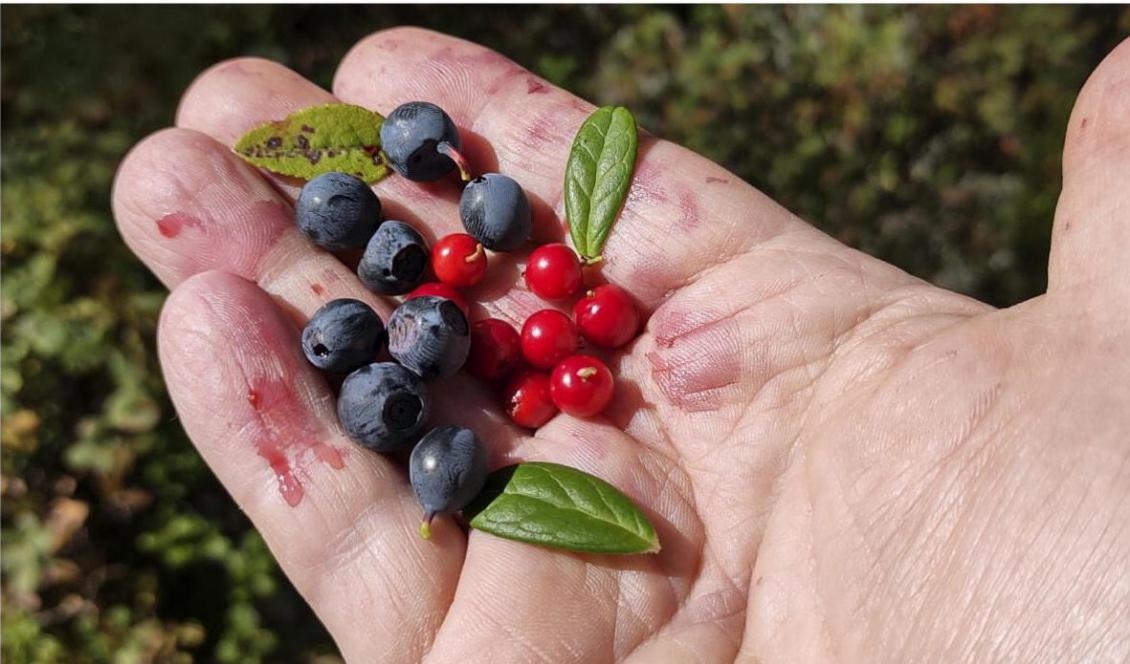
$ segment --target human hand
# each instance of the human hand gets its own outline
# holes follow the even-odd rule
[[[922,282],[822,235],[722,168],[675,145],[643,135],[633,190],[604,251],[603,277],[631,291],[651,317],[642,336],[612,363],[618,395],[604,418],[585,421],[560,415],[533,435],[509,425],[488,392],[465,375],[436,386],[437,420],[471,426],[492,448],[492,466],[527,459],[558,461],[603,477],[632,497],[653,519],[664,549],[656,556],[602,557],[543,550],[436,521],[431,542],[415,535],[421,514],[400,466],[349,443],[336,422],[331,388],[300,354],[296,327],[325,301],[343,296],[366,300],[386,317],[392,305],[363,289],[347,264],[307,243],[292,223],[295,182],[261,173],[228,148],[249,127],[334,98],[387,113],[401,102],[423,98],[441,104],[462,128],[474,168],[512,174],[532,196],[539,239],[559,239],[563,169],[574,132],[593,107],[482,47],[414,28],[381,32],[357,44],[340,66],[331,95],[278,65],[253,58],[225,62],[202,75],[183,97],[176,127],[146,138],[124,161],[114,188],[114,211],[126,242],[172,290],[160,322],[160,355],[169,389],[186,431],[351,661],[785,661],[1119,660],[1130,657],[1130,446],[1130,365],[1125,361],[1130,304],[1121,265],[1130,251],[1130,188],[1120,181],[1130,170],[1130,45],[1124,43],[1090,79],[1071,119],[1046,295],[1000,311]],[[389,218],[406,219],[436,237],[460,230],[454,182],[423,186],[392,176],[376,185]],[[476,295],[478,313],[520,322],[545,304],[519,287],[514,260],[498,257]]]

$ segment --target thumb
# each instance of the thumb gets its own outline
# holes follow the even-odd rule
[[[1127,265],[1130,260],[1130,42],[1128,38],[1108,55],[1086,82],[1075,104],[1068,127],[1063,158],[1063,188],[1056,211],[1049,266],[1049,294],[1065,294],[1129,304],[1130,281],[1127,277]]]

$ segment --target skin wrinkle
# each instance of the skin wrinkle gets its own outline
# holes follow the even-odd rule
[[[1064,549],[1071,542],[1064,542],[1065,533],[1060,532],[1046,548],[1042,564],[1033,570],[1032,577],[1045,579],[1063,576],[1069,569],[1056,563],[1051,559],[1053,552]],[[1086,580],[1083,575],[1094,571],[1091,567],[1091,562],[1099,551],[1099,547],[1110,527],[1109,521],[1095,540],[1095,546],[1088,549],[1083,560],[1074,565],[1071,581],[1064,587],[1073,588],[1081,587]],[[1088,525],[1096,519],[1093,513],[1083,511],[1089,501],[1091,492],[1087,491],[1078,497],[1065,522],[1070,523],[1080,523]],[[1055,514],[1051,511],[1046,511],[1046,515],[1031,536],[1031,540],[1034,545],[1043,539]],[[1071,472],[1058,481],[1054,490],[1049,493],[1049,498],[1065,493],[1064,488],[1075,479],[1083,476],[1078,472]],[[1084,460],[1077,460],[1074,465],[1078,467],[1084,465]],[[1034,550],[1035,546],[1029,546],[1028,551]]]
[[[948,559],[951,564],[947,569],[952,568],[952,564],[962,560],[958,555],[959,547],[954,545],[950,545],[950,543],[958,544],[960,540],[954,541],[960,534],[955,526],[946,542],[949,545],[952,552]],[[973,463],[982,453],[986,446],[981,446],[970,459],[965,462],[964,466],[968,468],[975,468],[969,472],[978,473]],[[974,537],[974,541],[978,541],[986,538],[984,529],[990,527],[988,524],[997,523],[997,519],[990,518],[985,520],[986,525],[982,528],[981,532]],[[971,504],[970,500],[956,501],[952,503],[955,508],[961,508],[962,512],[968,513]],[[959,482],[963,485],[974,484],[967,479],[963,481],[957,474],[954,474],[953,484]],[[969,646],[972,647],[976,644],[977,639],[971,639]],[[1005,501],[998,501],[996,505],[1003,505]],[[976,587],[982,584],[972,584],[972,587]],[[895,583],[896,587],[903,584]],[[913,572],[908,568],[907,573]],[[992,611],[985,612],[991,615]],[[919,498],[926,492],[922,492]],[[941,592],[940,587],[937,592]],[[984,475],[983,470],[980,474]]]
[[[958,453],[967,447],[956,440],[951,450],[934,465],[934,478],[928,486],[919,491],[909,507],[898,511],[903,511],[910,514],[922,512],[918,507],[925,496],[930,494],[929,487],[938,488],[937,483],[943,476],[940,469],[950,458],[955,458]],[[889,559],[896,556],[889,554],[883,555],[876,555],[873,560],[870,576],[876,576],[876,568],[880,560]],[[893,531],[885,542],[879,544],[879,551],[884,551],[890,548],[898,531]],[[894,506],[902,495],[898,493],[888,504]],[[978,427],[971,427],[965,437],[971,437]],[[913,483],[907,482],[906,487],[921,487],[920,483]],[[906,581],[892,583],[896,587],[905,587]],[[951,509],[959,507],[959,503],[955,501],[949,503]],[[950,495],[954,492],[937,491],[937,495]],[[960,481],[960,477],[954,476],[951,481],[951,485]],[[936,519],[934,528],[939,527],[944,520]],[[987,417],[988,410],[984,413]]]

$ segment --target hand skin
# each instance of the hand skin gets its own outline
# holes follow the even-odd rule
[[[529,458],[570,464],[605,478],[629,494],[655,521],[664,549],[657,556],[601,557],[546,551],[436,521],[431,542],[415,534],[421,514],[398,463],[352,446],[335,421],[332,389],[298,352],[298,326],[325,301],[341,296],[367,300],[386,317],[392,303],[364,291],[347,265],[303,240],[289,215],[299,185],[247,166],[227,147],[252,126],[334,98],[387,113],[404,101],[426,99],[445,107],[463,131],[475,168],[512,174],[532,195],[539,241],[560,239],[562,171],[573,134],[593,107],[480,46],[417,29],[394,29],[360,41],[341,63],[331,95],[277,64],[252,58],[224,62],[201,75],[181,101],[176,125],[140,142],[121,165],[114,191],[114,211],[126,242],[172,290],[160,320],[159,347],[167,384],[185,429],[351,662],[790,662],[1127,661],[1130,653],[1130,286],[1124,266],[1130,251],[1130,41],[1109,55],[1082,90],[1068,127],[1046,294],[1003,311],[937,288],[827,238],[724,169],[675,145],[644,135],[633,190],[606,248],[602,276],[632,292],[649,316],[644,333],[611,363],[618,380],[616,405],[603,418],[585,421],[559,416],[533,435],[509,425],[486,389],[462,375],[436,387],[436,421],[469,425],[493,446],[492,466]],[[425,228],[430,240],[459,229],[456,181],[422,186],[393,176],[375,185],[387,214]],[[472,313],[519,322],[545,304],[521,288],[515,261],[496,257]]]

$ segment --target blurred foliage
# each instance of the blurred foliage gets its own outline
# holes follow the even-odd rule
[[[106,7],[4,5],[2,12],[2,334],[2,628],[4,662],[337,661],[332,642],[278,570],[265,546],[186,441],[163,388],[155,356],[154,325],[165,291],[120,242],[108,207],[114,170],[127,149],[141,137],[172,122],[178,96],[198,72],[221,58],[250,54],[275,59],[328,87],[336,63],[355,41],[374,29],[399,24],[423,25],[483,42],[574,92],[599,102],[627,104],[651,132],[700,150],[833,235],[927,279],[1003,306],[1042,291],[1052,215],[1059,187],[1059,154],[1071,103],[1089,72],[1130,28],[1130,10],[1117,7],[959,7],[553,6],[468,9],[464,6],[318,6]]]

